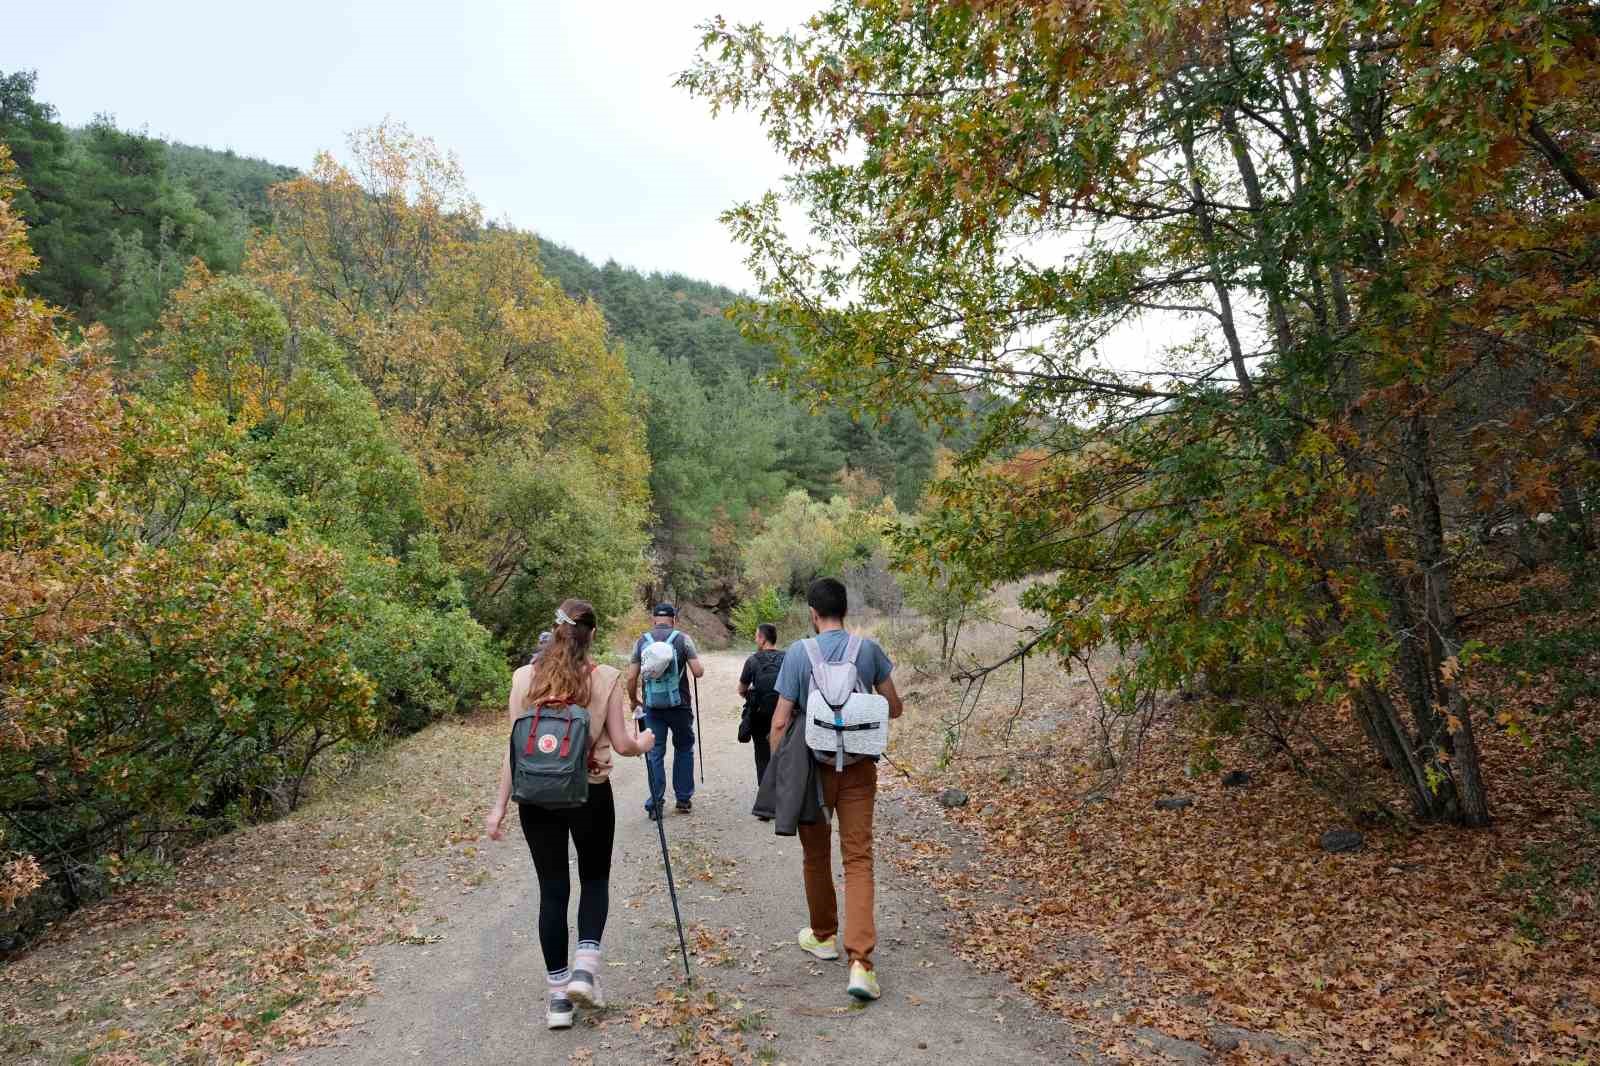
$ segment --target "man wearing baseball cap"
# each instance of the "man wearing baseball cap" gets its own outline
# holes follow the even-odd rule
[[[704,670],[691,637],[676,628],[677,611],[671,603],[658,603],[652,611],[652,628],[637,640],[631,654],[627,685],[630,701],[635,708],[643,708],[645,724],[655,736],[655,746],[647,756],[650,797],[645,809],[652,819],[661,817],[666,785],[665,765],[667,737],[670,733],[673,748],[672,783],[678,811],[691,812],[694,787],[694,720],[690,694],[692,679],[702,677]],[[671,648],[670,662],[658,675],[645,679],[643,700],[640,696],[640,681],[647,648],[660,644]]]

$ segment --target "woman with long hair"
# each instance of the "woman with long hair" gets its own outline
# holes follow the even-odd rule
[[[595,664],[589,654],[597,622],[591,603],[569,598],[558,608],[552,638],[535,660],[514,672],[508,710],[510,723],[538,703],[564,702],[586,706],[590,716],[591,750],[588,761],[588,800],[582,807],[557,810],[519,803],[520,822],[534,863],[540,894],[538,929],[547,975],[547,1026],[553,1030],[572,1026],[576,1003],[602,1007],[603,998],[598,981],[602,937],[609,907],[609,878],[615,826],[615,810],[609,778],[613,754],[640,756],[653,748],[654,735],[630,730],[627,697],[616,668]],[[576,848],[580,890],[576,955],[569,970],[567,913],[570,896],[567,838]],[[508,745],[494,802],[485,818],[489,838],[499,841],[511,791],[511,765]]]

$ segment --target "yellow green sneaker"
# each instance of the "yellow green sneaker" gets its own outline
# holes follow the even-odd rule
[[[865,1002],[879,999],[881,995],[879,984],[874,971],[858,961],[851,964],[849,982],[847,988],[849,994],[856,999]]]
[[[807,927],[800,931],[797,939],[799,944],[803,949],[817,958],[828,961],[837,960],[839,956],[835,937],[830,937],[825,940],[818,939],[811,928]]]

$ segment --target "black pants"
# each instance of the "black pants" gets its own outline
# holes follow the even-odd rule
[[[756,777],[758,788],[771,758],[771,747],[769,737],[772,721],[772,713],[752,710],[750,714],[751,742],[754,754]]]
[[[609,877],[615,827],[615,811],[611,784],[589,784],[588,800],[583,807],[555,810],[519,804],[520,821],[534,864],[540,892],[538,925],[541,948],[548,972],[556,973],[568,967],[568,940],[567,917],[570,895],[567,842],[569,835],[576,850],[580,888],[577,924],[579,941],[601,942],[609,906]]]

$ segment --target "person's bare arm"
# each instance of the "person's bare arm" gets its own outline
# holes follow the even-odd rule
[[[509,745],[506,747],[495,799],[485,817],[485,831],[492,840],[502,840],[503,833],[501,826],[508,808],[512,781],[512,774]],[[514,725],[525,699],[531,674],[531,667],[523,667],[514,674],[508,702],[508,725]]]
[[[635,756],[644,754],[653,749],[655,741],[654,733],[648,730],[641,733],[634,732],[630,727],[631,715],[627,713],[629,708],[620,686],[613,688],[606,707],[606,731],[610,738],[613,750],[622,756]]]
[[[629,704],[630,708],[640,705],[637,693],[640,674],[640,663],[631,663],[628,671],[626,684]]]
[[[773,715],[772,725],[769,731],[769,744],[775,752],[787,729],[795,707],[795,702],[785,697],[780,697]]]
[[[688,667],[693,677],[698,679],[704,675],[704,668],[698,656],[688,659]]]
[[[889,707],[889,715],[891,719],[898,719],[903,714],[903,704],[895,686],[892,678],[886,678],[876,686],[876,691],[887,700]]]
[[[750,687],[750,683],[741,679],[738,685],[738,693],[740,697],[747,697]]]
[[[485,818],[485,832],[491,840],[500,840],[503,836],[502,824],[507,810],[511,788],[511,774],[510,753],[508,748],[504,756],[495,800]]]

